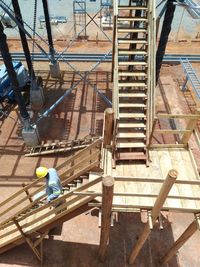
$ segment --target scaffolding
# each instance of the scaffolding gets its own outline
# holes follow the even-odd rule
[[[112,24],[112,16],[113,4],[113,0],[101,0],[100,2],[100,6],[102,9],[101,8],[100,19],[100,25],[102,28],[107,27],[111,28]]]
[[[73,3],[73,9],[74,27],[74,36],[77,37],[77,36],[80,38],[86,38],[87,34],[86,36],[86,0],[74,0]],[[78,32],[83,31],[80,33],[82,34],[78,36],[78,33]]]

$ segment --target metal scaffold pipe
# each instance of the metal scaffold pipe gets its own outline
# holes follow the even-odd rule
[[[46,26],[48,39],[49,47],[49,51],[51,55],[51,60],[53,64],[55,61],[55,54],[53,42],[51,27],[49,13],[48,5],[47,0],[42,0],[44,12]]]
[[[157,50],[156,59],[156,84],[157,84],[160,72],[161,67],[167,44],[169,35],[171,31],[171,25],[173,20],[174,14],[176,7],[174,4],[173,0],[168,0],[167,3],[166,10],[163,23],[161,34]]]
[[[22,45],[24,52],[28,68],[30,77],[32,77],[32,79],[36,79],[35,74],[32,63],[30,52],[27,40],[26,35],[24,31],[24,26],[23,22],[20,8],[18,0],[12,0],[13,10],[14,8],[15,16],[16,20],[21,24],[21,26],[20,28],[18,24],[18,27],[20,36]],[[22,29],[23,27],[23,31]]]
[[[0,49],[3,59],[5,65],[13,88],[14,89],[15,99],[19,107],[21,118],[22,116],[23,123],[26,128],[30,127],[29,116],[29,115],[26,109],[25,103],[20,90],[19,85],[16,74],[13,67],[11,55],[10,55],[8,46],[7,41],[7,37],[4,32],[4,28],[1,22],[0,23]]]

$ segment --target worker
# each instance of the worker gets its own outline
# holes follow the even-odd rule
[[[36,170],[36,174],[38,178],[46,178],[46,190],[47,198],[45,201],[46,204],[59,197],[60,194],[62,194],[62,187],[59,176],[58,176],[57,172],[54,168],[50,168],[48,169],[45,167],[38,167]]]

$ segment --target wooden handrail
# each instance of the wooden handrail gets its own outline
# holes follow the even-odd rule
[[[35,186],[36,184],[40,183],[46,179],[44,178],[40,178],[42,179],[37,179],[31,183],[27,185],[11,196],[5,200],[0,203],[0,208],[6,204],[6,205],[15,198],[24,193],[26,194],[26,191],[31,188]],[[65,162],[58,166],[57,170],[59,170],[63,167],[69,163],[73,160],[77,159],[87,152],[91,151],[91,149],[95,147],[99,142],[103,142],[101,141],[103,140],[99,139],[93,143],[88,147],[84,149],[75,155],[66,160]],[[38,192],[39,192],[42,187],[40,187],[37,192],[34,192],[34,194]],[[28,198],[23,198],[23,202],[24,201]],[[32,194],[29,195],[32,196]]]
[[[12,216],[7,219],[0,224],[1,225],[3,225],[24,212],[25,212],[29,209],[34,207],[45,195],[46,194],[44,194],[36,200],[31,203]],[[78,177],[82,174],[86,172],[93,167],[97,165],[99,161],[96,161],[81,170],[76,173],[71,177],[70,177],[62,182],[62,185],[65,185]],[[57,199],[51,202],[52,203],[56,203],[60,201]],[[52,205],[48,204],[43,208],[48,207]],[[80,189],[82,188],[80,187],[79,187]],[[44,185],[44,187],[43,190],[45,187]],[[60,197],[59,199],[61,199]]]
[[[74,198],[69,200],[67,203],[63,203],[63,204],[47,213],[43,214],[30,222],[29,223],[21,224],[22,230],[24,227],[28,227],[37,222],[47,217],[56,212],[61,210],[67,206],[68,206],[80,200],[80,199],[86,197],[84,196],[80,197],[76,197],[74,194],[74,190],[79,191],[87,189],[92,186],[102,181],[102,177],[98,177],[98,178],[87,183],[73,190],[67,194],[54,200],[50,203],[44,206],[40,207],[21,218],[18,219],[18,222],[22,221],[28,217],[32,215],[48,208],[52,205],[56,205],[55,204],[67,199],[68,198],[74,196]],[[0,229],[3,228],[8,227],[13,224],[12,221],[15,218],[10,218],[9,222],[8,224],[4,224]],[[6,236],[14,233],[18,229],[12,229],[11,231],[7,232],[3,235],[0,238],[2,238]]]

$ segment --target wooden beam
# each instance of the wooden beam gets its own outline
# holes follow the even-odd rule
[[[42,242],[46,235],[48,235],[49,231],[47,231],[41,234],[40,235],[40,236],[33,244],[35,248]]]
[[[31,204],[33,201],[29,193],[28,189],[26,189],[26,187],[25,183],[22,183],[22,187],[23,187],[26,194]]]
[[[145,182],[154,183],[162,183],[166,180],[165,179],[155,178],[147,177],[149,178],[140,177],[124,176],[114,176],[115,180],[115,182],[119,181],[136,182],[147,183]],[[175,184],[183,184],[196,185],[200,185],[200,180],[179,180],[179,179],[175,181]]]
[[[13,219],[13,221],[15,224],[17,228],[26,242],[34,253],[39,260],[41,261],[41,256],[37,249],[36,249],[34,245],[30,239],[30,238],[26,236],[26,235],[23,231],[21,227],[17,221],[18,220]]]
[[[177,171],[172,169],[173,170],[170,170],[162,186],[159,194],[157,198],[151,213],[152,221],[152,225],[154,225],[165,201],[169,193],[169,192],[173,185],[178,175]],[[129,258],[129,264],[133,264],[135,260],[143,246],[149,235],[151,231],[148,223],[147,222],[142,233],[138,241],[132,251]]]
[[[150,147],[150,149],[158,149],[173,148],[187,148],[187,144],[151,144]]]
[[[103,260],[104,262],[105,258],[106,251],[108,240],[109,240],[109,236],[111,221],[112,207],[113,197],[114,185],[114,181],[113,177],[109,176],[105,177],[104,177],[102,182],[103,188],[102,208],[102,212],[101,229],[100,241],[99,252],[99,256],[102,262]]]
[[[187,144],[192,134],[192,131],[196,128],[198,120],[200,119],[200,108],[197,108],[195,112],[195,113],[197,117],[195,118],[191,118],[188,123],[186,129],[186,130],[190,130],[190,132],[188,133],[184,133],[182,137],[181,141],[183,144]]]
[[[196,231],[198,228],[198,226],[196,220],[194,220],[187,228],[184,232],[177,240],[169,250],[163,258],[161,258],[160,263],[163,264],[167,263],[177,252],[185,243]]]
[[[127,210],[131,212],[138,212],[142,209],[146,210],[150,210],[154,207],[151,205],[147,205],[139,204],[135,205],[127,204],[113,204],[112,206],[112,210],[115,211],[119,211],[123,212]],[[198,208],[187,208],[180,206],[182,207],[167,206],[163,206],[162,211],[171,211],[185,213],[199,213],[200,211],[200,209]],[[103,203],[89,203],[88,206],[91,207],[96,207],[101,208],[102,204]]]
[[[179,130],[165,129],[159,129],[161,130],[156,130],[153,132],[160,134],[176,134],[189,133],[187,134],[192,133],[192,130],[183,130],[185,129]]]
[[[111,145],[111,143],[113,136],[114,117],[114,112],[112,108],[107,108],[104,112],[104,119],[103,140],[103,144],[105,148],[107,145]]]
[[[185,119],[199,119],[199,115],[191,114],[168,114],[162,113],[158,113],[155,115],[159,118],[170,118]]]

